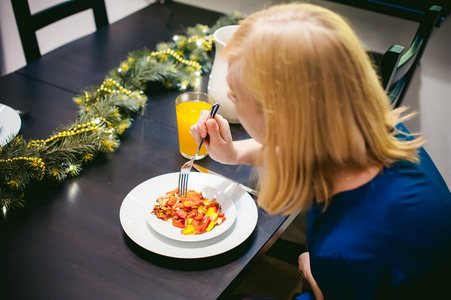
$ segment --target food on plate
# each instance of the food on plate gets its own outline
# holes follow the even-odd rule
[[[173,226],[181,228],[181,233],[185,235],[202,234],[202,233],[211,231],[215,226],[223,223],[226,219],[223,212],[221,214],[221,205],[214,199],[208,200],[199,191],[199,193],[193,190],[189,190],[185,198],[177,194],[178,190],[175,189],[156,199],[157,204],[154,207],[152,213],[159,219],[167,221],[172,221]]]

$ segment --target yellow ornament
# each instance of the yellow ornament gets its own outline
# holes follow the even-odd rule
[[[94,155],[90,153],[85,153],[83,156],[82,160],[86,162],[87,162],[93,159]]]
[[[12,180],[8,182],[8,184],[10,187],[15,189],[18,188],[19,184],[16,182],[18,181]]]

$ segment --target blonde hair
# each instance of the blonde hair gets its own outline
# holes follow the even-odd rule
[[[263,153],[263,173],[260,177],[261,193],[259,205],[270,213],[290,213],[300,208],[309,208],[313,200],[325,203],[326,208],[330,202],[332,187],[329,175],[331,166],[351,166],[363,169],[373,165],[390,166],[396,161],[403,160],[418,162],[416,149],[422,145],[422,138],[411,141],[401,141],[394,136],[397,132],[394,126],[399,122],[402,109],[392,111],[380,82],[368,56],[353,31],[343,18],[329,10],[315,5],[298,3],[279,5],[253,14],[245,19],[224,50],[226,57],[240,59],[242,82],[256,103],[263,109],[266,132]]]

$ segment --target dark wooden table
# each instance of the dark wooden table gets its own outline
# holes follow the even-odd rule
[[[141,182],[158,175],[178,171],[185,160],[178,152],[174,101],[179,92],[159,90],[150,92],[146,112],[135,115],[133,125],[122,135],[120,148],[116,152],[100,156],[84,168],[81,174],[62,183],[48,181],[36,182],[29,185],[26,192],[27,207],[8,211],[5,216],[0,216],[0,299],[215,299],[229,295],[261,254],[270,247],[292,219],[277,215],[270,216],[260,208],[257,226],[249,238],[231,251],[207,258],[193,259],[174,259],[147,251],[132,241],[122,229],[119,218],[119,209],[126,195]],[[0,102],[20,110],[32,110],[31,114],[22,120],[21,134],[28,139],[40,139],[48,137],[57,126],[74,121],[77,109],[71,99],[84,88],[101,83],[110,70],[118,66],[129,52],[146,47],[153,49],[157,42],[168,40],[179,30],[198,23],[213,25],[219,16],[217,13],[176,3],[154,4],[93,34],[57,49],[14,73],[0,78]],[[244,184],[250,184],[251,167],[221,165],[207,157],[199,163]],[[231,127],[235,138],[246,138],[247,134],[239,124]]]

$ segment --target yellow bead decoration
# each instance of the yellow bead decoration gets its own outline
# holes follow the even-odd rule
[[[98,94],[102,92],[110,94],[117,93],[121,93],[134,98],[142,98],[143,91],[134,91],[128,90],[121,85],[116,81],[112,79],[106,79],[96,91],[97,95]],[[85,101],[89,103],[90,96],[89,92],[85,92]],[[97,101],[101,98],[97,97],[95,98]],[[89,111],[89,108],[85,108],[85,111]],[[119,68],[121,69],[121,71],[126,69],[123,68]],[[128,65],[127,63],[127,67],[128,69]]]
[[[36,178],[39,180],[41,180],[43,178],[45,170],[45,164],[42,160],[41,158],[33,157],[17,157],[13,158],[5,159],[0,159],[0,163],[12,163],[20,160],[29,162],[31,165],[37,168],[41,169],[41,174]]]
[[[165,49],[167,50],[163,50],[151,53],[151,56],[158,56],[168,54],[175,58],[178,61],[183,64],[194,67],[196,70],[200,70],[203,68],[202,67],[198,62],[190,60],[185,59],[182,57],[175,51],[171,49]]]
[[[64,131],[56,134],[45,140],[33,140],[28,143],[28,147],[43,147],[48,143],[63,137],[73,136],[78,134],[96,130],[103,129],[105,124],[109,127],[112,126],[110,122],[103,118],[97,118],[92,121],[87,123],[77,125],[72,129],[68,131]]]
[[[212,49],[213,39],[213,35],[209,35],[205,37],[201,37],[196,35],[188,38],[187,41],[189,43],[195,42],[198,46],[202,45],[204,46],[206,51],[210,51]]]
[[[137,92],[133,92],[129,90],[126,89],[114,80],[112,79],[108,79],[104,81],[100,87],[96,92],[98,93],[103,91],[108,93],[111,94],[115,92],[118,93],[123,93],[129,96],[135,93],[136,93],[140,94]],[[111,87],[115,87],[118,89],[116,90],[112,89]]]

